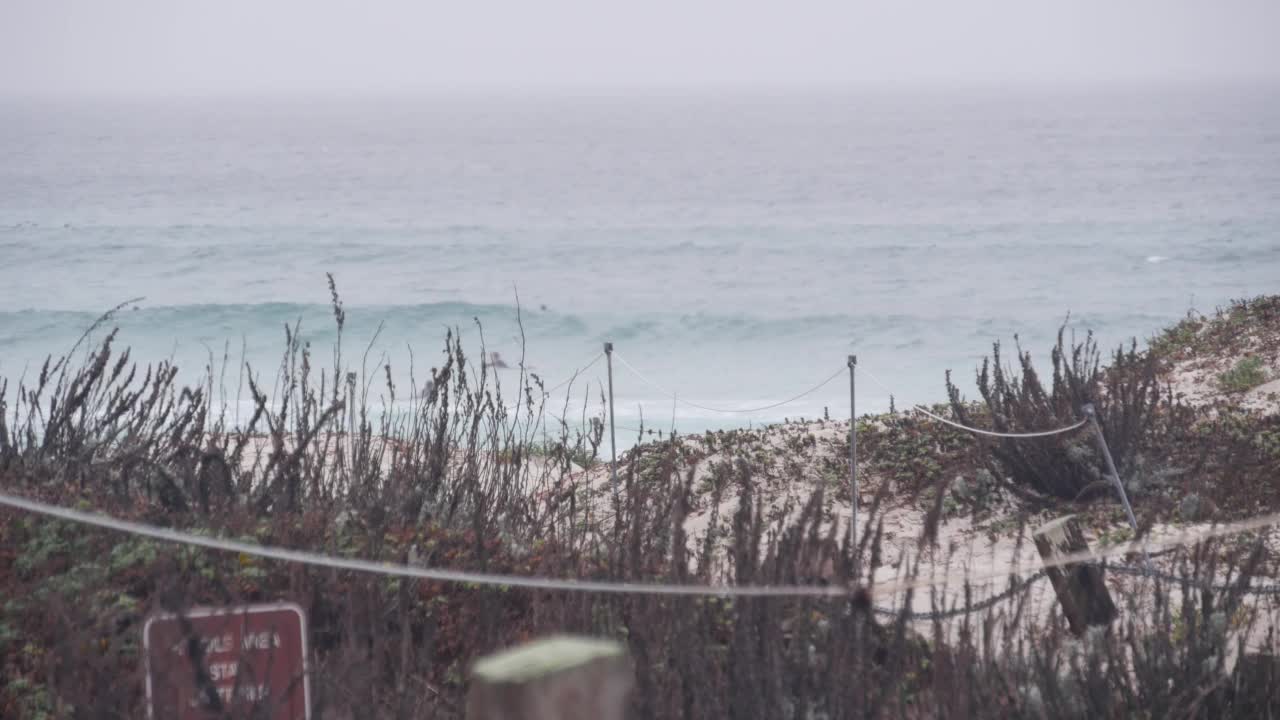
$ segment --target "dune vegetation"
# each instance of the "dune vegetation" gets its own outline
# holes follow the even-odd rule
[[[0,378],[0,492],[202,535],[391,563],[554,578],[717,585],[807,585],[848,590],[829,597],[743,598],[609,594],[389,578],[163,543],[0,508],[0,718],[140,717],[145,714],[140,627],[151,612],[282,599],[302,605],[309,622],[314,718],[450,718],[463,716],[469,666],[489,651],[564,630],[623,640],[635,665],[634,718],[1047,717],[1257,717],[1280,713],[1275,604],[1280,567],[1269,529],[1187,544],[1156,555],[1159,576],[1106,574],[1120,618],[1077,638],[1048,595],[1020,591],[1036,570],[1029,532],[1048,518],[1077,513],[1100,549],[1134,539],[1088,432],[1017,441],[980,438],[907,411],[858,418],[862,508],[856,534],[849,524],[848,422],[829,419],[642,442],[619,459],[617,488],[610,483],[604,407],[583,407],[583,426],[555,419],[567,409],[545,407],[542,378],[522,371],[512,387],[504,384],[451,332],[431,369],[406,389],[341,345],[346,313],[331,281],[338,343],[321,351],[287,331],[280,366],[269,373],[212,359],[193,384],[168,362],[147,364],[131,356],[105,316],[78,345],[28,378]],[[938,378],[947,400],[931,409],[963,423],[1012,433],[1071,424],[1091,402],[1133,502],[1141,536],[1159,537],[1280,511],[1280,411],[1272,381],[1280,364],[1280,296],[1236,302],[1211,316],[1191,316],[1152,339],[1105,353],[1091,339],[1062,335],[1046,359],[1019,347],[1011,364],[999,345],[978,372],[979,398],[965,399],[948,378]],[[981,565],[986,578],[965,579],[975,544],[1020,566]],[[255,410],[237,425],[226,410],[233,395],[251,400]],[[879,592],[890,579],[939,581],[914,591]],[[410,400],[408,413],[381,412],[398,398]],[[975,608],[1006,589],[1008,598]],[[1108,561],[1135,566],[1136,555]]]

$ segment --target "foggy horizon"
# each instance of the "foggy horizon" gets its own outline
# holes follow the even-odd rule
[[[0,593],[0,717],[546,720],[1099,717],[1280,718],[1280,295],[1280,0],[570,0],[439,2],[416,0],[0,0]]]
[[[0,97],[197,97],[202,96],[405,97],[459,94],[578,93],[601,94],[719,90],[800,91],[999,88],[1106,88],[1148,85],[1269,85],[1280,81],[1280,49],[1270,38],[1280,21],[1280,3],[1241,0],[1213,5],[1193,2],[1055,3],[1036,7],[999,0],[893,6],[816,2],[777,8],[765,3],[599,7],[566,0],[550,0],[534,7],[491,4],[437,10],[397,1],[366,8],[350,2],[305,3],[289,0],[260,8],[244,2],[177,8],[151,0],[105,5],[79,0],[55,6],[19,0],[0,7]]]

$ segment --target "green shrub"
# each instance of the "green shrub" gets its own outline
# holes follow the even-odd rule
[[[1189,315],[1172,327],[1167,329],[1151,340],[1150,347],[1151,352],[1160,357],[1168,357],[1193,347],[1196,343],[1199,334],[1205,324],[1204,320],[1189,313]]]
[[[1255,355],[1240,360],[1235,366],[1219,375],[1219,384],[1222,389],[1228,392],[1245,392],[1266,382],[1267,378],[1266,371],[1261,359]]]

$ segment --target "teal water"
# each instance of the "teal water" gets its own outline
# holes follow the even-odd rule
[[[146,296],[119,316],[122,338],[143,361],[174,357],[193,384],[226,347],[271,377],[282,349],[285,324],[298,321],[323,362],[335,337],[324,272],[334,272],[348,311],[347,358],[362,354],[372,339],[371,365],[385,359],[407,387],[411,346],[419,378],[438,360],[445,326],[458,326],[478,353],[477,318],[487,347],[510,361],[520,354],[514,299],[519,292],[528,362],[554,385],[611,341],[630,363],[681,398],[716,408],[747,408],[792,396],[837,371],[850,353],[895,391],[897,403],[940,400],[945,369],[966,380],[991,341],[1020,335],[1024,346],[1044,356],[1063,318],[1111,343],[1152,334],[1194,308],[1207,311],[1233,297],[1280,291],[1280,87],[849,95],[441,98],[374,102],[251,101],[0,103],[0,376],[15,378],[69,347],[98,313],[128,298]],[[686,431],[847,412],[848,387],[842,378],[791,406],[733,415],[680,405],[621,368],[615,368],[618,422],[632,428],[640,421]],[[872,383],[859,383],[859,410],[884,410],[888,394]],[[585,374],[597,406],[604,365]]]

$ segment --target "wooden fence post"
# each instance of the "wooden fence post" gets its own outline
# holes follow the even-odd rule
[[[466,717],[471,720],[624,720],[627,698],[633,682],[631,669],[625,650],[618,642],[570,636],[552,636],[482,658],[473,665]]]
[[[1089,625],[1109,625],[1117,616],[1118,612],[1103,581],[1102,573],[1098,567],[1086,562],[1053,565],[1059,558],[1089,551],[1079,520],[1073,514],[1049,522],[1034,531],[1033,536],[1038,552],[1047,565],[1046,570],[1073,633],[1081,637]]]
[[[1270,653],[1246,653],[1237,661],[1234,680],[1229,689],[1233,699],[1232,712],[1236,717],[1276,717],[1280,713],[1280,658]]]

